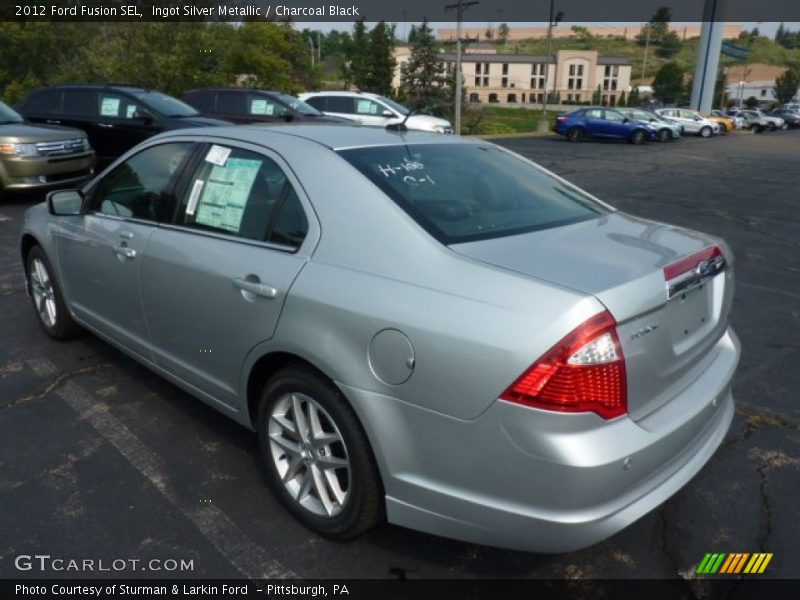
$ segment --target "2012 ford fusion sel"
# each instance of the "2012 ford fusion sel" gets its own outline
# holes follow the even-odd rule
[[[20,243],[29,293],[44,332],[58,340],[89,330],[256,433],[271,486],[294,516],[316,532],[339,539],[352,538],[381,520],[466,541],[532,551],[567,551],[591,545],[622,529],[670,498],[707,463],[727,432],[734,410],[730,384],[741,350],[728,321],[734,284],[732,251],[722,239],[624,214],[526,159],[487,142],[417,132],[335,125],[252,126],[175,131],[158,135],[130,151],[80,190],[51,192],[47,202],[28,210]]]

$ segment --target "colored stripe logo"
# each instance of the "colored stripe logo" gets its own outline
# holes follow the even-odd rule
[[[763,574],[767,566],[773,557],[773,553],[706,553],[703,559],[697,569],[696,573],[701,574]]]

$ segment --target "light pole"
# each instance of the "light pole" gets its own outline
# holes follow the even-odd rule
[[[461,62],[462,46],[461,48],[462,26],[462,18],[464,9],[470,6],[476,5],[480,2],[476,0],[466,2],[459,0],[457,4],[446,5],[445,10],[457,9],[457,27],[456,56],[454,77],[455,95],[454,120],[454,133],[459,136],[461,132],[461,121],[462,85]]]
[[[543,116],[545,123],[547,120],[548,86],[550,60],[552,49],[552,30],[563,18],[563,12],[560,12],[554,16],[554,6],[555,0],[550,0],[547,42],[547,51],[545,59],[545,69],[543,103]],[[554,97],[555,93],[557,74],[557,65],[555,65],[556,68],[554,72],[553,85]]]

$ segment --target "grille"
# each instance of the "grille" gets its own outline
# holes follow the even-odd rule
[[[37,153],[42,156],[48,156],[72,154],[86,151],[88,148],[88,141],[84,138],[54,141],[42,142],[36,144]]]

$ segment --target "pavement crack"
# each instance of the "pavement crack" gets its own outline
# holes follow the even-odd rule
[[[0,407],[0,410],[10,408],[16,405],[42,399],[69,380],[77,376],[95,372],[101,369],[111,367],[113,363],[107,362],[98,363],[79,368],[63,373],[39,390],[35,392],[8,402]]]
[[[661,551],[666,557],[670,564],[675,577],[681,580],[684,584],[689,598],[696,600],[698,599],[690,582],[679,568],[678,560],[670,551],[667,536],[668,528],[666,514],[666,503],[659,510],[659,517],[661,525]]]

